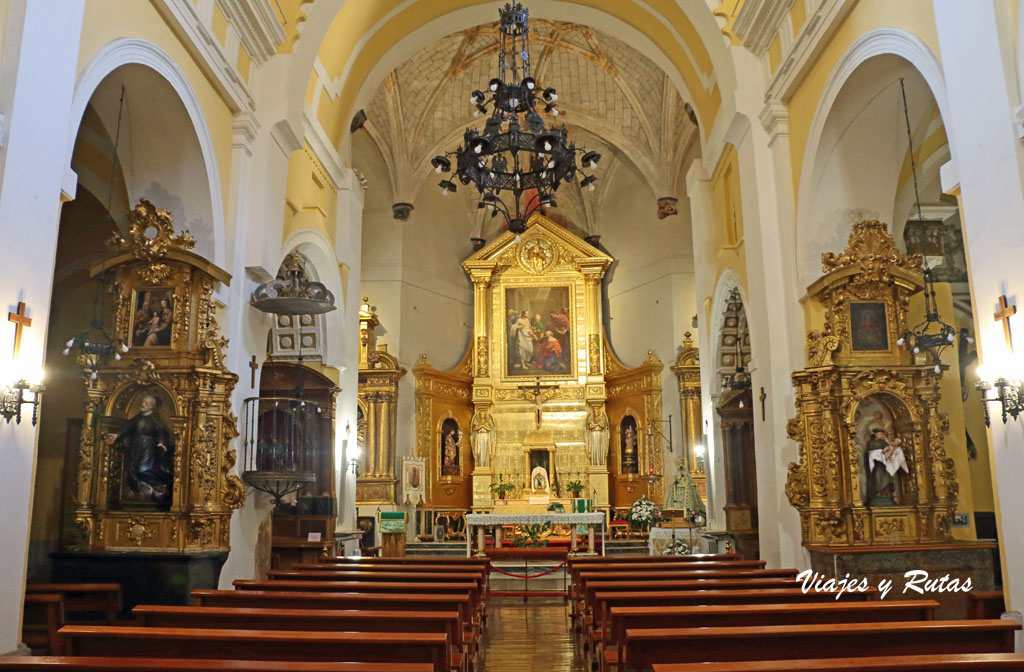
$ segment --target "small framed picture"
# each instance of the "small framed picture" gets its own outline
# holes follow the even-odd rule
[[[885,351],[889,349],[887,317],[885,304],[881,302],[855,302],[850,304],[850,323],[851,343],[853,351]]]

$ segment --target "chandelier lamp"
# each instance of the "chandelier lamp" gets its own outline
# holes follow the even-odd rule
[[[933,274],[925,258],[922,273],[924,281],[925,319],[900,337],[897,341],[897,345],[910,348],[914,354],[927,353],[930,357],[935,374],[941,373],[941,354],[955,342],[955,329],[941,319],[937,305]],[[921,209],[916,171],[916,166],[904,82],[904,78],[899,78],[900,85],[913,180],[915,201],[919,222],[924,220]]]
[[[106,290],[105,278],[101,276],[97,281],[98,286],[94,302],[92,319],[86,328],[72,336],[65,344],[62,354],[69,357],[75,350],[78,363],[91,380],[96,380],[98,376],[97,371],[103,361],[109,358],[120,361],[123,353],[129,352],[129,344],[122,339],[112,337],[107,331],[103,320],[104,308],[103,296]]]
[[[473,184],[480,196],[478,208],[491,210],[492,216],[503,215],[510,231],[518,235],[524,231],[528,217],[543,207],[556,207],[555,193],[563,182],[571,182],[579,175],[579,187],[593,190],[597,177],[582,170],[595,168],[601,157],[599,153],[578,148],[569,140],[566,125],[547,127],[542,113],[558,117],[557,92],[553,87],[542,88],[530,73],[528,11],[520,2],[512,2],[500,9],[498,75],[492,78],[484,90],[474,90],[468,100],[474,108],[474,116],[489,115],[482,130],[470,128],[465,131],[462,144],[455,151],[433,157],[431,164],[437,174],[454,173],[439,182],[443,195],[457,191],[457,181],[466,186]],[[577,153],[582,156],[577,167]]]

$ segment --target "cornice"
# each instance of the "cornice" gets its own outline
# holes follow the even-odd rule
[[[274,55],[286,36],[286,32],[277,19],[269,0],[218,0],[228,20],[234,25],[242,43],[254,63],[261,64]]]
[[[733,26],[733,31],[742,41],[744,46],[760,57],[768,47],[777,33],[782,21],[787,15],[792,0],[747,0],[743,4]]]
[[[188,0],[153,0],[153,4],[182,42],[190,54],[224,100],[233,114],[246,110],[251,111],[255,110],[255,102],[246,82],[241,78],[234,63],[229,61],[218,41],[204,24],[199,16],[193,3]]]
[[[765,100],[788,101],[817,57],[827,44],[829,40],[855,5],[857,0],[823,0],[816,10],[808,17],[798,35],[796,35],[785,58],[772,78],[765,92]]]

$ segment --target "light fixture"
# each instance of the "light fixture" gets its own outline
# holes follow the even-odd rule
[[[552,87],[541,88],[530,73],[528,10],[519,2],[511,2],[499,10],[499,41],[498,76],[491,79],[485,91],[474,90],[468,98],[476,113],[490,113],[482,130],[468,129],[458,149],[443,156],[436,156],[430,161],[436,173],[449,172],[452,166],[451,156],[455,157],[454,177],[438,183],[443,195],[456,191],[455,177],[464,185],[473,184],[483,197],[479,207],[492,207],[494,216],[500,212],[505,218],[509,230],[517,235],[524,232],[528,217],[543,207],[555,207],[553,195],[563,181],[571,181],[580,170],[576,164],[576,153],[584,151],[568,141],[568,131],[564,125],[548,129],[537,107],[539,89],[544,112],[554,117],[558,115],[556,90]],[[583,154],[582,166],[593,167],[600,159],[600,153],[588,151]],[[580,186],[592,189],[596,178],[592,175],[582,179]],[[499,196],[503,192],[510,194],[507,202]]]
[[[649,444],[653,446],[653,435],[655,432],[663,438],[667,443],[667,448],[669,452],[673,452],[672,435],[672,415],[670,414],[667,420],[661,419],[648,419],[648,424],[646,430]],[[668,436],[658,428],[653,427],[657,424],[668,424]]]
[[[32,408],[31,422],[34,427],[38,420],[38,409],[45,387],[42,382],[44,373],[40,372],[36,377],[35,381],[30,382],[22,377],[0,389],[0,413],[9,424],[14,419],[18,425],[22,419],[22,407],[27,404]],[[32,394],[31,398],[26,398],[26,394]]]
[[[309,315],[325,313],[336,309],[334,296],[322,283],[311,281],[306,278],[300,256],[296,251],[286,257],[278,277],[258,286],[252,293],[250,301],[253,307],[261,311],[278,315]]]
[[[1018,379],[1012,379],[1001,376],[991,382],[983,378],[974,386],[981,392],[981,400],[983,405],[985,422],[986,426],[990,426],[990,420],[989,403],[999,402],[1001,418],[1005,425],[1010,417],[1017,421],[1019,415],[1024,411],[1024,382]],[[996,394],[990,397],[989,392],[994,389]]]
[[[736,364],[734,372],[723,379],[723,386],[735,392],[740,392],[751,389],[752,385],[750,375],[745,369],[742,348],[742,336],[739,331],[736,335]],[[744,403],[741,398],[739,402],[739,408],[744,408]]]
[[[103,322],[105,286],[105,278],[101,275],[97,280],[98,287],[94,303],[92,319],[88,327],[70,338],[65,344],[62,354],[69,357],[76,350],[78,362],[90,380],[96,380],[98,376],[97,371],[104,360],[111,357],[116,361],[121,359],[123,354],[130,350],[127,342],[110,336]]]
[[[933,275],[925,256],[922,271],[924,281],[925,319],[897,339],[897,345],[909,348],[914,355],[923,352],[929,355],[935,373],[941,374],[941,356],[945,349],[954,345],[956,330],[941,319],[938,310]],[[916,207],[919,221],[924,221],[918,190],[918,185],[907,103],[903,78],[900,78],[900,85],[913,181]]]
[[[358,468],[359,460],[361,456],[360,448],[356,447],[349,453],[349,470],[357,479],[359,475]]]

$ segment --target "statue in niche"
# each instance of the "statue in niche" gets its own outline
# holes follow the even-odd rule
[[[599,404],[591,404],[590,410],[586,418],[585,426],[585,444],[590,456],[590,462],[592,466],[604,466],[608,450],[610,437],[609,420],[607,415]]]
[[[698,490],[685,464],[678,464],[676,474],[666,499],[665,509],[681,510],[691,512],[698,512],[706,514],[706,509]]]
[[[543,494],[550,494],[550,486],[549,477],[546,469],[542,466],[537,466],[532,470],[531,477],[531,482],[533,493],[538,495]]]
[[[489,468],[490,451],[493,434],[496,429],[495,422],[486,407],[482,407],[474,416],[471,423],[471,437],[473,454],[475,462],[475,467]]]
[[[885,429],[876,427],[872,432],[872,438],[867,441],[866,447],[867,451],[868,495],[867,505],[872,506],[895,506],[900,492],[900,471],[908,473],[906,462],[901,446],[901,440],[897,438],[890,440]]]
[[[461,431],[456,420],[449,418],[442,423],[441,432],[442,441],[441,450],[441,467],[440,471],[442,476],[457,476],[461,474],[460,460],[461,456]]]
[[[621,455],[621,473],[628,474],[634,474],[639,473],[638,448],[637,425],[635,417],[628,415],[623,418],[620,427]]]
[[[106,441],[109,446],[121,440],[124,454],[124,485],[129,494],[127,502],[154,504],[163,509],[168,508],[171,502],[173,479],[172,457],[175,446],[175,438],[173,432],[157,413],[157,396],[147,393],[142,396],[139,412],[127,422],[120,432],[107,434]]]

